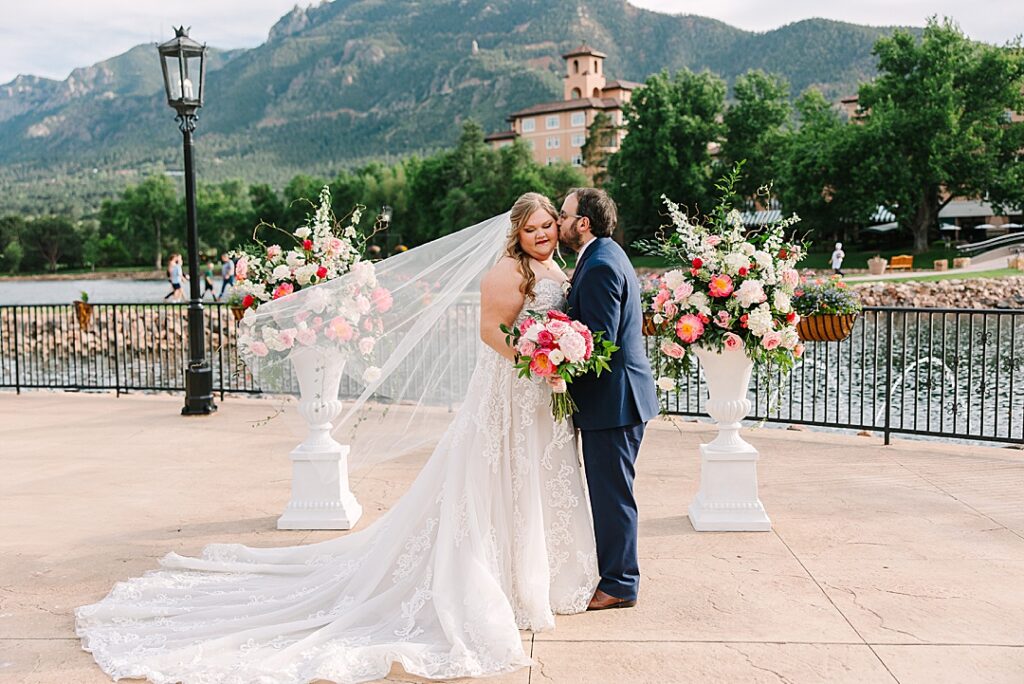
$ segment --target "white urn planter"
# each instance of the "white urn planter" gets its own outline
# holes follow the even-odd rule
[[[338,397],[345,360],[343,356],[324,354],[313,349],[300,348],[293,351],[289,356],[299,383],[300,395],[298,411],[307,423],[308,433],[304,441],[289,453],[292,463],[292,485],[291,498],[283,514],[277,521],[277,529],[351,529],[361,517],[362,509],[349,487],[348,470],[349,446],[338,443],[331,435],[332,421],[340,412],[341,402]]]
[[[692,526],[698,531],[770,531],[771,523],[758,496],[757,469],[758,451],[740,436],[740,422],[750,410],[751,404],[746,395],[754,364],[742,349],[714,351],[693,347],[703,369],[709,392],[707,411],[718,425],[718,435],[709,443],[700,445],[701,463],[700,488],[688,511]]]

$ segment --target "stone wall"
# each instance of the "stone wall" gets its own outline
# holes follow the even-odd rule
[[[865,306],[892,306],[938,308],[1001,308],[1024,309],[1024,275],[1002,278],[978,278],[917,282],[889,281],[869,283],[851,283],[851,288],[859,293]]]

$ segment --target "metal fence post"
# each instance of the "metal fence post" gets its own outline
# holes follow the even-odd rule
[[[892,364],[893,342],[893,320],[894,312],[890,309],[886,311],[887,326],[886,324],[886,364],[885,407],[884,438],[884,445],[890,445],[891,430],[892,392]]]
[[[13,315],[14,343],[15,379],[16,394],[20,395],[20,348],[19,337],[18,314],[18,307],[12,307]]]

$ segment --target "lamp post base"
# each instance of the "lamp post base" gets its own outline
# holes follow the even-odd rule
[[[207,363],[188,368],[186,372],[186,390],[185,405],[182,409],[181,414],[186,416],[203,415],[209,415],[217,410],[213,395],[213,377],[212,370]]]

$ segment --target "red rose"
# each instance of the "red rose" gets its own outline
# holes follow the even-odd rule
[[[706,324],[709,323],[709,318],[706,314],[702,313],[699,313],[698,316],[702,323]]]
[[[548,330],[542,330],[538,333],[537,346],[544,348],[551,348],[554,344],[554,337]]]
[[[747,328],[747,326],[748,314],[745,314],[740,317],[739,322],[741,327],[743,328]]]
[[[321,266],[317,269],[316,276],[321,279],[326,277],[328,272],[327,267]]]
[[[796,317],[796,316],[795,312],[790,312],[786,315],[786,319],[788,323],[793,323]]]
[[[738,275],[742,277],[742,276],[746,276],[749,272],[747,267],[740,267],[738,271]]]
[[[780,259],[784,259],[788,258],[788,254],[787,250],[784,248],[779,250],[778,256]]]
[[[303,246],[304,250],[309,251],[311,251],[313,247],[313,243],[311,240],[307,239],[303,241]]]
[[[242,300],[242,307],[246,309],[252,306],[255,300],[253,296],[246,294]]]
[[[703,263],[702,259],[698,257],[692,260],[692,266],[694,269],[698,269],[702,267]]]
[[[804,294],[803,290],[802,290],[799,289],[794,291],[794,296],[798,297],[803,295]]]

